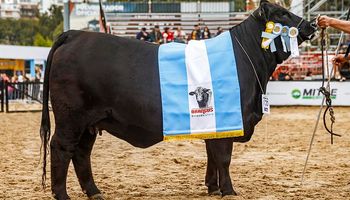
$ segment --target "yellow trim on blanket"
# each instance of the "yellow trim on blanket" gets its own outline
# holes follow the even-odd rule
[[[179,140],[198,139],[215,139],[224,138],[235,137],[244,136],[244,131],[242,130],[233,130],[235,131],[218,132],[200,133],[190,134],[172,135],[168,135],[164,136],[163,140],[166,141]]]

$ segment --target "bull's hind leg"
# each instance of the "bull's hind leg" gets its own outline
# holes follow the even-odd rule
[[[232,138],[226,138],[222,139],[218,139],[208,140],[204,141],[206,142],[207,151],[210,151],[210,153],[217,169],[218,174],[220,193],[221,191],[222,196],[229,195],[235,195],[237,194],[233,189],[229,172],[229,167],[231,160],[232,150],[233,146],[233,142]],[[212,170],[213,176],[215,176],[215,175]],[[214,178],[211,179],[215,180]]]
[[[87,195],[90,199],[96,200],[100,199],[102,200],[103,198],[100,191],[95,184],[92,173],[91,166],[91,152],[96,139],[97,134],[93,134],[91,133],[87,130],[88,131],[85,131],[80,140],[80,142],[78,146],[72,159],[77,176],[82,189]]]
[[[53,196],[55,199],[62,200],[70,199],[67,193],[66,188],[67,171],[68,171],[69,164],[73,154],[73,151],[68,147],[63,144],[65,142],[58,136],[57,132],[57,128],[51,140],[50,146],[51,152],[51,188]]]
[[[69,125],[75,124],[73,123],[62,124],[56,122],[56,127],[55,132],[51,140],[50,146],[51,152],[51,188],[54,198],[59,200],[63,200],[70,199],[67,193],[66,186],[67,174],[70,162],[74,154],[76,147],[78,146],[81,134],[78,127],[73,128]]]

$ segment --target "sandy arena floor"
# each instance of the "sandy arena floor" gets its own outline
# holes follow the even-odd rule
[[[252,140],[244,144],[235,144],[230,168],[234,186],[239,195],[235,197],[227,197],[223,199],[261,199],[265,200],[284,199],[350,199],[350,108],[340,107],[335,108],[336,119],[335,132],[342,134],[342,138],[335,138],[335,145],[330,145],[330,139],[321,125],[316,135],[303,186],[300,184],[301,176],[318,109],[317,107],[282,107],[272,109],[272,114],[261,121],[257,128]],[[173,200],[184,199],[200,199],[213,200],[221,197],[207,197],[204,182],[206,163],[205,144],[201,141],[164,142],[147,149],[137,149],[127,143],[108,134],[104,134],[98,138],[93,151],[92,160],[95,180],[107,199],[169,199]],[[50,187],[44,192],[41,188],[41,165],[39,165],[39,155],[40,144],[39,131],[40,113],[13,113],[11,114],[0,114],[0,199],[51,199]],[[81,190],[71,164],[67,184],[68,192],[72,199],[87,199]]]

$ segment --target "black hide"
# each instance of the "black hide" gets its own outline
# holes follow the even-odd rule
[[[90,160],[91,151],[98,131],[105,130],[137,147],[145,148],[153,145],[163,140],[162,121],[162,113],[158,65],[158,50],[159,46],[132,39],[128,39],[100,33],[76,31],[69,31],[62,34],[51,49],[48,59],[48,63],[45,73],[43,110],[42,115],[41,133],[44,149],[43,183],[45,181],[47,148],[50,137],[50,124],[48,106],[49,90],[55,119],[55,132],[51,140],[51,189],[56,199],[67,199],[66,180],[69,163],[72,159],[82,190],[90,197],[101,194],[93,181]],[[251,64],[237,41],[241,43],[251,58],[257,71],[258,77],[265,91],[268,80],[277,65],[290,55],[283,52],[281,42],[276,42],[278,51],[273,53],[260,47],[261,41],[261,33],[265,28],[266,21],[270,20],[290,26],[300,26],[300,33],[299,44],[315,31],[307,21],[301,23],[301,19],[278,6],[265,2],[246,20],[230,30],[236,58],[241,94],[241,101],[244,129],[244,136],[240,137],[205,141],[208,158],[208,162],[205,182],[209,193],[226,195],[235,193],[232,186],[229,173],[233,141],[240,142],[245,142],[249,141],[254,131],[254,127],[261,119],[261,92]]]

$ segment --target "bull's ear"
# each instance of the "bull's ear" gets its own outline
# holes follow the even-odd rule
[[[261,2],[260,0],[260,5],[258,9],[258,15],[257,17],[264,21],[268,21],[269,11],[269,6],[265,3],[270,3],[266,0],[262,0]]]
[[[189,95],[194,95],[196,93],[194,92],[190,92]]]
[[[267,0],[261,0],[260,3],[260,5],[264,3],[269,3],[269,1]]]

